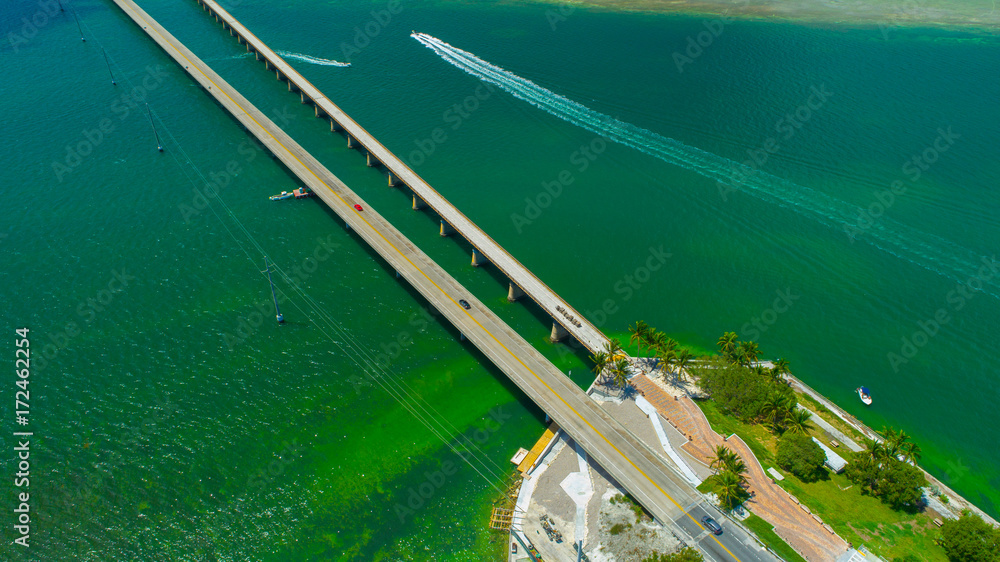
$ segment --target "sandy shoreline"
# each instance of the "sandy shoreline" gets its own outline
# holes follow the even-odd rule
[[[865,28],[879,28],[886,37],[893,28],[937,28],[993,34],[1000,34],[1000,13],[993,0],[971,0],[965,3],[954,0],[891,0],[887,2],[875,2],[869,0],[599,0],[519,0],[519,3],[549,4],[554,7],[546,14],[554,26],[568,18],[578,9],[624,12],[689,15],[716,18],[722,17],[737,20],[767,20],[794,23],[850,25]]]

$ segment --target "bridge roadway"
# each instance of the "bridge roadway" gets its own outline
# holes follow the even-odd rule
[[[684,519],[698,530],[702,526],[688,512],[702,501],[689,485],[646,445],[610,416],[540,353],[369,206],[340,180],[131,0],[112,0],[252,134],[412,285],[532,400],[547,413],[629,492],[659,520],[668,524]],[[461,307],[457,301],[464,298],[472,305],[470,311]],[[354,204],[363,205],[363,211],[355,211]],[[719,541],[718,546],[729,552]]]
[[[288,81],[289,89],[296,88],[303,103],[312,103],[316,108],[316,115],[325,114],[331,121],[331,130],[336,123],[348,137],[349,146],[356,142],[368,153],[369,165],[375,165],[374,158],[388,170],[390,186],[394,184],[394,177],[408,186],[419,199],[434,211],[525,294],[535,302],[563,329],[591,352],[600,351],[608,341],[606,336],[495,241],[334,103],[216,2],[212,0],[198,0],[200,5],[223,23],[226,28],[259,57],[263,57],[267,65],[280,78]],[[581,326],[572,323],[569,317],[575,318]],[[559,330],[554,325],[553,336]]]

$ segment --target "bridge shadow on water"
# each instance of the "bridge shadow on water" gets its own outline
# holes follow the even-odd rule
[[[471,341],[463,338],[461,333],[453,324],[443,317],[429,301],[403,277],[399,277],[395,280],[409,296],[422,308],[434,311],[433,320],[447,332],[451,334],[456,343],[460,345],[512,395],[524,409],[542,423],[546,414],[514,384],[508,376],[477,348]],[[318,202],[323,211],[357,244],[388,277],[395,277],[396,270],[387,262],[359,235],[352,229],[346,227],[342,219],[332,210],[321,202]],[[369,349],[373,354],[379,351],[376,349]]]

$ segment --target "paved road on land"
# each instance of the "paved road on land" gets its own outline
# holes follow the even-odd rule
[[[731,560],[734,556],[743,562],[778,562],[779,559],[761,547],[755,539],[723,516],[713,507],[703,503],[689,511],[690,518],[686,517],[679,518],[673,522],[691,536],[708,559],[723,562]],[[716,536],[694,524],[692,519],[700,522],[703,516],[710,516],[723,527],[723,535]]]
[[[287,167],[434,306],[529,397],[547,413],[659,521],[670,522],[685,518],[685,511],[700,501],[699,496],[650,449],[605,412],[540,353],[371,208],[343,183],[131,0],[114,0],[117,5],[139,25],[213,97],[268,148]],[[457,303],[460,298],[472,304],[468,311]],[[694,519],[688,518],[695,529],[700,526]]]

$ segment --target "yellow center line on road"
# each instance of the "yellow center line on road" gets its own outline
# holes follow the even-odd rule
[[[133,12],[136,18],[145,20],[152,29],[146,31],[155,31],[164,43],[171,45],[179,56],[183,58],[194,68],[186,68],[189,72],[197,68],[200,74],[234,105],[237,107],[292,158],[308,171],[372,230],[376,234],[380,237],[429,282],[454,304],[459,306],[457,301],[383,234],[380,230],[375,227],[311,168],[305,164],[252,115],[249,111],[236,101],[207,74],[199,68],[199,64],[209,68],[199,58],[197,64],[189,58],[177,47],[172,44],[157,28],[161,27],[156,21]],[[673,498],[573,407],[518,356],[485,327],[468,311],[463,306],[462,311],[478,326],[518,362],[585,424],[614,450],[701,529],[706,529]],[[712,534],[712,538],[731,556],[739,562],[738,558]],[[134,4],[133,0],[119,0]]]

